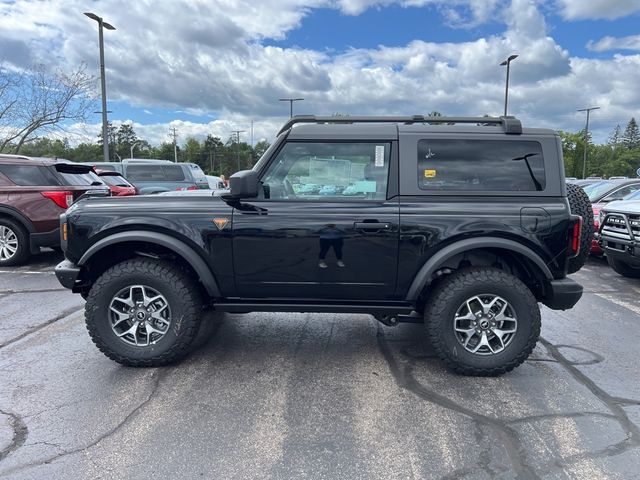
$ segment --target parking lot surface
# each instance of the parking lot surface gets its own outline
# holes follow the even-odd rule
[[[446,371],[425,342],[422,325],[404,324],[394,328],[384,327],[368,315],[264,313],[225,316],[210,341],[178,365],[157,369],[125,368],[107,359],[93,346],[83,324],[82,299],[59,286],[52,269],[62,257],[50,251],[34,257],[27,266],[0,271],[0,477],[21,479],[68,478],[255,478],[374,479],[408,478],[461,479],[517,478],[640,479],[640,369],[637,350],[640,339],[640,281],[619,277],[601,260],[592,260],[574,277],[585,286],[585,296],[573,310],[561,313],[543,309],[542,339],[531,357],[521,367],[500,378],[459,377]]]

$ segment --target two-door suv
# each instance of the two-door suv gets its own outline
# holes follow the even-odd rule
[[[583,265],[591,240],[593,219],[588,199],[580,188],[565,185],[560,137],[551,130],[524,129],[516,118],[376,117],[331,117],[293,116],[254,168],[231,176],[230,190],[219,196],[92,198],[73,205],[61,219],[66,260],[55,268],[61,284],[86,297],[86,323],[93,341],[110,359],[132,366],[159,366],[185,356],[198,332],[208,329],[201,315],[204,308],[220,312],[335,312],[372,314],[386,325],[423,318],[430,341],[447,366],[462,374],[495,375],[507,372],[525,360],[537,342],[541,322],[539,302],[553,309],[570,309],[581,297],[582,287],[566,276]]]

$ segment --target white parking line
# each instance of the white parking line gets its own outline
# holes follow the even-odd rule
[[[614,295],[602,293],[595,293],[595,295],[623,307],[628,309],[639,315],[640,315],[640,305],[634,304],[621,299]]]
[[[19,274],[29,274],[27,275],[36,274],[55,274],[55,272],[53,271],[26,271],[6,270],[0,270],[0,273]]]

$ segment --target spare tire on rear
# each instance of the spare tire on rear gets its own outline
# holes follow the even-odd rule
[[[594,233],[594,218],[591,203],[587,195],[580,186],[572,184],[567,184],[567,194],[572,214],[581,216],[583,220],[583,224],[580,242],[580,251],[577,256],[569,260],[568,273],[571,274],[577,272],[583,267],[590,252]]]

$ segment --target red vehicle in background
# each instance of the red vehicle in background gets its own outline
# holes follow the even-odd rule
[[[127,181],[119,172],[107,170],[93,169],[96,173],[105,184],[109,187],[112,196],[129,196],[138,194],[137,188]]]

